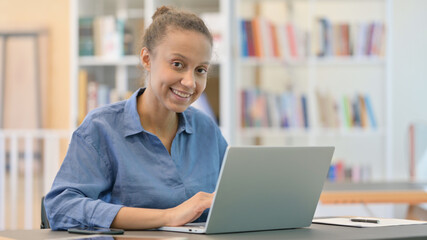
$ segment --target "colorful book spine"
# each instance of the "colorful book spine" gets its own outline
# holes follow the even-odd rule
[[[364,95],[366,96],[364,97],[366,109],[369,120],[369,121],[371,128],[376,129],[377,127],[377,123],[374,112],[371,102],[370,97],[368,95]]]
[[[367,128],[375,129],[377,125],[373,108],[368,95],[356,94],[352,97],[345,95],[335,99],[330,93],[321,93],[316,90],[316,100],[318,108],[318,117],[320,126],[327,128],[337,128],[339,127],[348,129],[355,128],[359,128],[369,129]]]
[[[276,128],[280,127],[285,128],[309,128],[308,113],[308,108],[305,95],[298,96],[291,92],[284,92],[279,94],[267,92],[257,88],[253,89],[245,89],[241,91],[241,121],[242,127],[272,127]]]
[[[286,28],[287,34],[289,41],[290,54],[292,58],[297,58],[298,56],[298,50],[297,44],[296,33],[293,25],[289,23],[287,25],[286,23]]]
[[[305,97],[304,93],[301,97],[302,109],[304,124],[304,128],[308,129],[309,125],[308,107],[307,100],[306,95]]]
[[[247,23],[249,21],[243,20],[242,20],[240,21],[241,31],[241,56],[243,57],[247,57],[249,56],[248,45],[247,25]]]
[[[271,58],[289,60],[300,58],[304,57],[308,47],[306,43],[309,38],[307,33],[300,31],[293,23],[276,24],[262,17],[257,17],[249,20],[240,20],[240,33],[241,37],[240,41],[241,45],[241,49],[240,56],[243,57]]]
[[[246,21],[246,25],[247,42],[247,46],[248,56],[253,57],[255,57],[256,56],[255,49],[254,35],[253,30],[253,26],[252,21]]]
[[[317,30],[316,31],[317,36],[314,36],[316,47],[315,45],[316,54],[320,57],[343,56],[382,56],[385,43],[384,24],[380,22],[373,22],[353,24],[345,23],[332,23],[328,18],[318,18],[316,26]]]
[[[372,177],[371,171],[371,167],[366,165],[354,164],[351,166],[346,165],[343,159],[337,161],[333,160],[333,162],[330,166],[327,177],[328,181],[333,182],[361,182],[370,181]]]

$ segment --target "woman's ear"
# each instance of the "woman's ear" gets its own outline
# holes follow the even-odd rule
[[[141,50],[140,54],[140,58],[142,66],[143,66],[146,71],[150,71],[151,63],[150,55],[148,49],[145,47],[144,46]]]

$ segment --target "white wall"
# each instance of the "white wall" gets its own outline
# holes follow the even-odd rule
[[[407,131],[408,125],[411,121],[423,119],[427,120],[427,82],[427,11],[427,1],[423,0],[394,0],[392,44],[392,91],[393,106],[392,110],[393,144],[393,179],[407,179],[409,175],[407,147]]]

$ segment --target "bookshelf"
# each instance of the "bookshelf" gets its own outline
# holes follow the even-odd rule
[[[389,36],[388,27],[389,22],[390,0],[361,1],[351,0],[340,1],[330,0],[277,0],[273,1],[237,0],[231,2],[233,27],[233,63],[236,70],[232,75],[235,100],[234,109],[234,144],[285,145],[336,145],[333,163],[364,172],[355,180],[383,180],[389,177],[390,151],[388,113],[390,108],[388,99],[390,86],[389,71],[390,58],[387,53]]]
[[[71,62],[72,67],[71,96],[71,125],[74,129],[81,123],[87,112],[99,106],[125,99],[140,86],[142,73],[138,67],[139,61],[137,50],[140,36],[144,28],[146,1],[130,0],[72,0],[70,4],[72,57]]]
[[[71,19],[71,34],[72,56],[70,61],[72,67],[71,80],[71,126],[76,129],[88,111],[101,105],[125,99],[133,92],[143,85],[143,75],[138,55],[143,29],[151,23],[151,17],[158,6],[167,5],[194,12],[204,20],[213,34],[214,40],[214,49],[211,69],[208,76],[208,83],[205,91],[211,110],[226,138],[230,140],[231,132],[231,120],[229,105],[230,94],[228,85],[230,57],[226,38],[230,34],[225,34],[230,28],[226,23],[224,16],[229,10],[227,0],[206,1],[188,0],[182,1],[168,0],[72,0],[70,5]],[[198,102],[195,107],[202,106]]]

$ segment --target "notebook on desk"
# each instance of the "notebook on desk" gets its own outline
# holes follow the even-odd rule
[[[229,147],[226,152],[216,188],[216,193],[206,223],[202,225],[196,224],[190,224],[180,227],[161,227],[159,230],[210,234],[294,228],[298,228],[310,226],[327,174],[335,147],[258,147]]]

